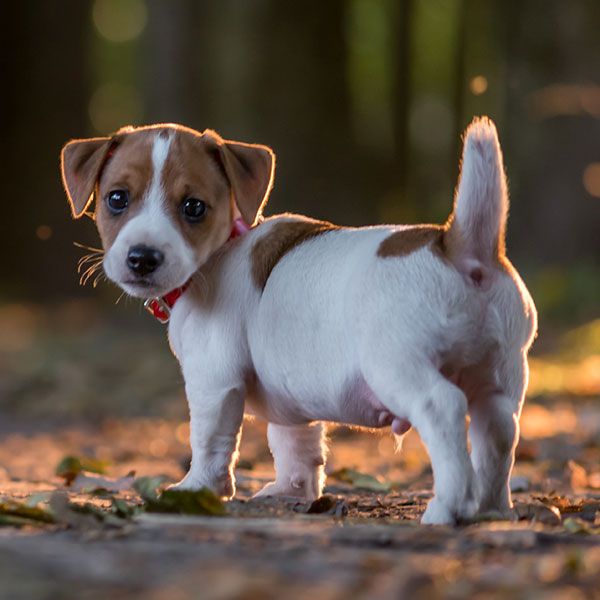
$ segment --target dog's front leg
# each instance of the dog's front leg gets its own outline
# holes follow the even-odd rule
[[[244,407],[244,394],[243,387],[227,387],[220,389],[212,389],[199,385],[192,381],[186,381],[186,390],[190,413],[190,441],[192,453],[192,459],[189,472],[180,482],[174,485],[171,489],[188,490],[196,490],[206,486],[222,497],[231,498],[235,492],[233,469],[238,450]]]
[[[326,450],[324,424],[318,423],[294,426],[281,426],[269,422],[268,431],[268,439],[270,448],[274,458],[276,474],[276,480],[266,485],[255,497],[268,496],[285,496],[298,497],[308,500],[314,500],[321,495],[325,478],[324,469]]]

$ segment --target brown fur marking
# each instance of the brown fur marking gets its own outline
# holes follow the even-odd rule
[[[63,184],[69,200],[73,217],[80,218],[85,212],[91,202],[93,192],[96,186],[98,176],[104,163],[111,144],[111,138],[94,138],[83,140],[73,140],[64,146],[61,153],[61,171]]]
[[[105,250],[110,247],[124,224],[138,213],[153,177],[152,149],[157,136],[163,138],[171,136],[171,145],[160,177],[165,196],[165,207],[198,257],[203,261],[227,240],[231,227],[233,208],[229,185],[208,151],[205,139],[198,133],[182,127],[165,126],[140,129],[117,134],[117,147],[111,159],[103,170],[97,190],[96,220]],[[209,206],[205,217],[200,223],[192,224],[185,221],[181,212],[181,202],[189,197],[203,200]],[[110,214],[103,199],[111,189],[128,189],[130,196],[129,206],[123,214],[115,216]]]
[[[295,247],[316,236],[340,228],[340,227],[327,222],[306,219],[298,221],[284,221],[274,224],[269,232],[257,240],[251,251],[252,273],[255,284],[259,289],[263,290],[273,269],[282,258]]]
[[[111,246],[120,230],[128,220],[134,216],[140,209],[144,195],[152,180],[152,148],[155,132],[139,131],[115,136],[117,145],[113,155],[104,168],[97,186],[95,212],[97,225],[105,251]],[[110,213],[105,203],[104,199],[108,192],[116,189],[124,189],[129,191],[129,206],[123,214],[114,216]]]
[[[445,226],[431,225],[422,225],[396,231],[382,241],[377,252],[377,256],[384,258],[395,257],[404,257],[421,248],[428,246],[436,254],[441,257],[445,257],[444,235],[446,231]]]
[[[194,250],[198,259],[202,262],[228,239],[233,218],[233,201],[228,182],[210,152],[210,145],[205,137],[183,129],[172,132],[172,141],[162,175],[163,188],[166,196],[167,208],[174,222],[179,224],[183,235]],[[191,224],[184,220],[181,211],[181,204],[185,198],[196,198],[205,202],[208,208],[205,217],[199,223]]]

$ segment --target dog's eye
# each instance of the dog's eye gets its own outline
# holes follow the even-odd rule
[[[118,214],[122,212],[127,208],[129,200],[129,193],[125,190],[111,190],[106,197],[106,202],[110,210],[114,214]]]
[[[204,201],[194,198],[187,198],[182,203],[182,212],[185,219],[191,223],[196,223],[202,220],[205,215],[208,207]]]

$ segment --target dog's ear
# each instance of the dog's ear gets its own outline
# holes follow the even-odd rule
[[[84,215],[92,199],[93,192],[103,165],[111,148],[112,138],[106,137],[88,139],[72,140],[65,145],[61,152],[61,168],[63,184],[69,200],[73,217],[77,219]]]
[[[203,134],[204,138],[208,137],[214,153],[214,143],[218,152],[217,158],[231,186],[235,201],[244,221],[249,225],[253,225],[261,215],[266,204],[273,185],[275,166],[275,155],[272,149],[264,145],[252,144],[223,140],[217,133],[207,129]]]

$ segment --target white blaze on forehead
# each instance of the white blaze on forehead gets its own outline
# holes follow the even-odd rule
[[[152,150],[151,154],[152,168],[151,180],[142,199],[139,212],[126,222],[105,256],[104,265],[107,275],[129,293],[141,297],[152,295],[161,295],[185,283],[197,268],[194,252],[189,246],[174,217],[169,214],[163,177],[165,165],[169,154],[172,137],[172,132],[164,131],[155,134],[152,143]],[[151,291],[147,288],[139,289],[129,282],[132,276],[127,263],[128,250],[137,245],[145,245],[160,251],[164,254],[164,262],[152,276],[156,287]]]
[[[151,207],[160,209],[164,194],[164,189],[162,185],[162,174],[169,151],[171,143],[171,134],[164,135],[161,133],[156,135],[152,149],[152,161],[153,171],[152,180],[146,196],[146,200]]]

